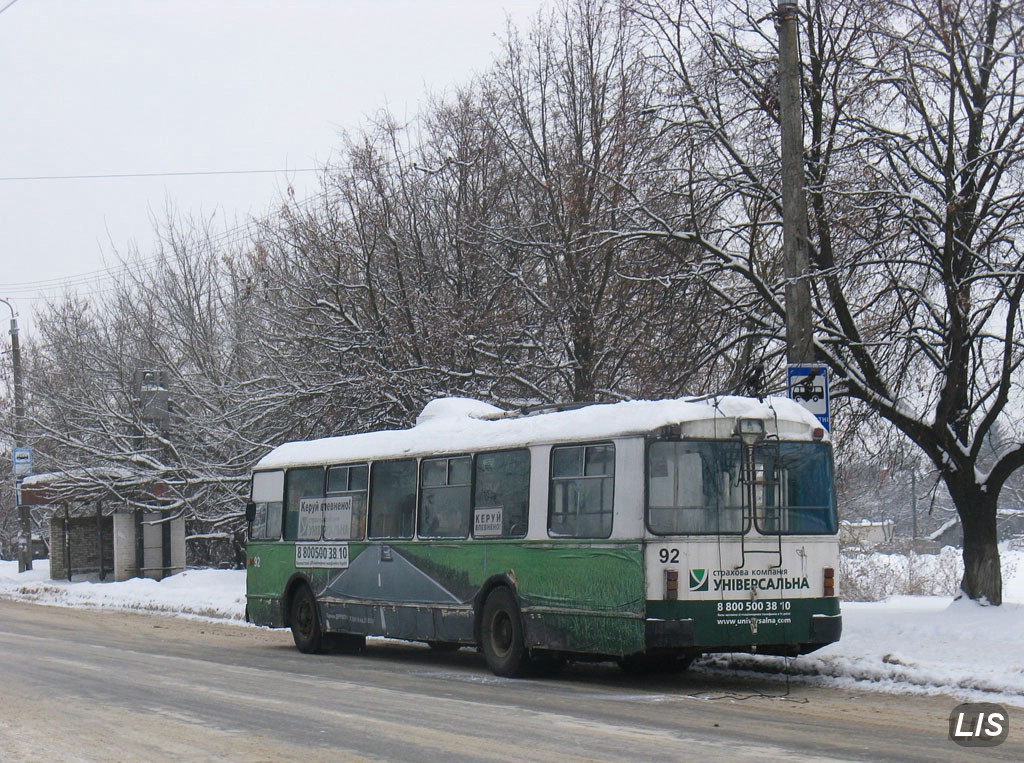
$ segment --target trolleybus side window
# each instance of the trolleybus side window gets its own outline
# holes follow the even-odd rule
[[[383,461],[374,463],[370,475],[370,516],[369,535],[373,538],[409,538],[413,536],[416,502],[417,472],[417,463],[415,458],[395,461]]]
[[[473,535],[478,538],[499,537],[514,538],[525,537],[528,528],[530,482],[530,453],[528,449],[478,454],[475,460],[475,482],[473,506]]]
[[[253,519],[250,528],[250,538],[257,540],[279,540],[281,536],[284,481],[284,471],[257,472],[253,475],[251,500],[254,505]]]
[[[319,539],[322,531],[322,511],[319,507],[324,495],[324,471],[321,467],[290,469],[286,474],[286,495],[284,536],[285,540],[296,540]]]
[[[742,450],[739,443],[722,442],[657,441],[650,446],[648,456],[648,524],[652,532],[659,534],[710,534],[743,532],[745,525],[743,498],[746,487],[740,481]]]
[[[365,463],[360,465],[337,466],[329,468],[327,478],[327,499],[325,503],[325,515],[324,538],[330,540],[361,539],[364,533],[367,504],[368,480],[368,467]]]
[[[588,538],[605,538],[611,535],[614,485],[614,446],[610,444],[556,447],[552,449],[549,515],[549,535]]]
[[[421,480],[418,534],[422,537],[447,538],[465,538],[469,533],[471,461],[469,456],[446,458],[428,458],[421,461]]]

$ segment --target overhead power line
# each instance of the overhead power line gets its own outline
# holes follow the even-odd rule
[[[121,173],[83,174],[75,175],[51,175],[17,176],[0,177],[0,182],[33,181],[77,180],[92,179],[116,179],[201,176],[264,174],[297,173],[320,172],[322,168],[283,168],[276,169],[233,170],[215,171],[187,171],[165,172]]]
[[[96,287],[89,293],[94,296],[104,292],[101,286],[131,273],[140,273],[157,264],[163,258],[160,253],[145,257],[122,261],[102,268],[70,275],[37,280],[11,283],[0,283],[0,295],[14,296],[24,301],[32,302],[46,299],[49,294],[86,287]],[[247,233],[251,232],[254,221],[250,220],[226,229],[210,233],[206,238],[207,243],[214,246],[231,244],[241,242]],[[326,192],[318,192],[303,199],[294,201],[297,207],[304,209],[326,196]]]

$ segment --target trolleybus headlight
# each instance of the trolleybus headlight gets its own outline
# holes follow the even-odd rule
[[[735,434],[738,435],[744,444],[751,447],[759,443],[765,436],[765,422],[761,419],[739,418],[736,423]]]

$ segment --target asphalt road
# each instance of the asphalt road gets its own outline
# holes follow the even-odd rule
[[[862,761],[1024,760],[1024,713],[1011,708],[1009,739],[998,748],[975,750],[960,749],[947,738],[948,718],[957,701],[950,698],[916,698],[811,687],[693,671],[679,676],[636,678],[606,664],[574,666],[555,679],[510,680],[493,677],[473,650],[441,655],[414,645],[372,641],[366,654],[307,656],[296,652],[287,632],[143,614],[52,608],[0,600],[0,761],[110,762],[115,761],[361,761],[630,761]]]

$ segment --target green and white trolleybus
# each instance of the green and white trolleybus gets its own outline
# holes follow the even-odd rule
[[[572,659],[617,659],[624,665],[680,667],[704,652],[749,652],[790,655],[810,652],[840,638],[841,620],[835,584],[838,550],[832,455],[828,435],[813,416],[791,400],[725,397],[585,405],[569,409],[508,412],[478,401],[450,397],[428,403],[414,427],[284,444],[270,452],[253,469],[249,522],[247,614],[254,624],[289,628],[302,652],[361,650],[368,635],[424,642],[439,649],[478,645],[495,674],[510,675]]]

